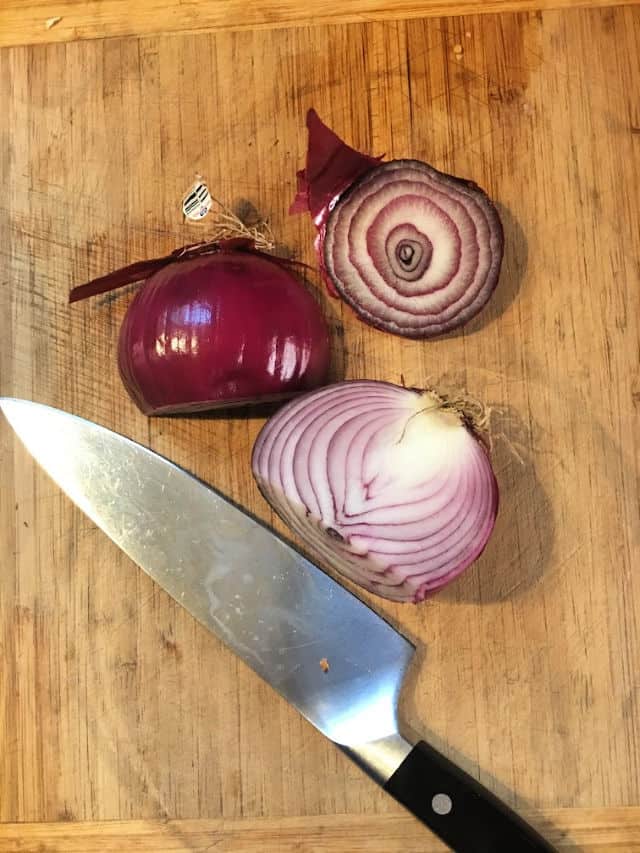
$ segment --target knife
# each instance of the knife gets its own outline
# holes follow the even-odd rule
[[[104,427],[62,411],[25,400],[0,398],[0,408],[29,452],[78,507],[169,594],[238,655],[339,748],[455,851],[462,853],[535,853],[555,850],[536,831],[483,786],[424,741],[416,742],[401,730],[398,714],[399,691],[416,648],[400,632],[264,525],[210,487],[158,454]]]

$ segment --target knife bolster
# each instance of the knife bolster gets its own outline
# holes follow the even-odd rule
[[[341,749],[377,783],[384,786],[412,751],[413,745],[397,731],[387,737],[355,745],[339,745]]]

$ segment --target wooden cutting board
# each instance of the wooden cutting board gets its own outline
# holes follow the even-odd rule
[[[146,420],[121,388],[114,359],[118,329],[132,290],[68,307],[70,287],[132,260],[153,256],[206,235],[206,228],[182,224],[180,198],[198,173],[228,206],[250,201],[270,222],[281,244],[312,265],[312,225],[286,213],[305,148],[304,112],[312,105],[349,142],[372,153],[425,159],[437,167],[478,181],[502,206],[507,250],[500,286],[488,308],[461,332],[425,344],[374,332],[324,293],[315,274],[311,275],[334,336],[332,376],[463,385],[496,408],[494,460],[503,495],[499,523],[484,556],[455,585],[421,606],[372,603],[420,644],[419,662],[404,693],[404,714],[416,729],[556,839],[566,835],[566,849],[639,850],[640,729],[638,704],[640,312],[640,8],[629,6],[233,32],[133,36],[0,49],[0,318],[0,393],[51,403],[120,431],[170,457],[282,530],[257,491],[249,472],[249,450],[264,420],[255,414]],[[0,799],[0,850],[95,850],[115,837],[113,849],[251,849],[332,851],[425,849],[430,836],[138,570],[60,493],[1,425],[0,435]],[[378,848],[363,846],[369,824]]]

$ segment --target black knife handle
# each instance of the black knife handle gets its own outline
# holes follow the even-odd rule
[[[425,742],[419,742],[385,784],[384,789],[406,807],[457,853],[556,853],[555,849],[520,817],[474,779]]]

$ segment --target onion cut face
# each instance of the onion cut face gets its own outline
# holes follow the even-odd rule
[[[298,175],[298,192],[290,212],[310,211],[318,230],[316,245],[322,271],[332,293],[343,298],[366,323],[389,332],[411,338],[429,338],[452,330],[471,320],[486,304],[497,285],[503,253],[503,229],[496,208],[486,194],[475,183],[445,174],[418,160],[398,160],[382,163],[343,144],[311,110],[308,117],[309,143],[306,169]]]
[[[467,418],[432,391],[421,392],[377,381],[352,381],[331,385],[290,401],[264,425],[253,448],[252,469],[259,488],[276,513],[330,566],[366,589],[391,600],[419,602],[454,579],[481,554],[493,529],[498,507],[498,488],[486,448]]]

